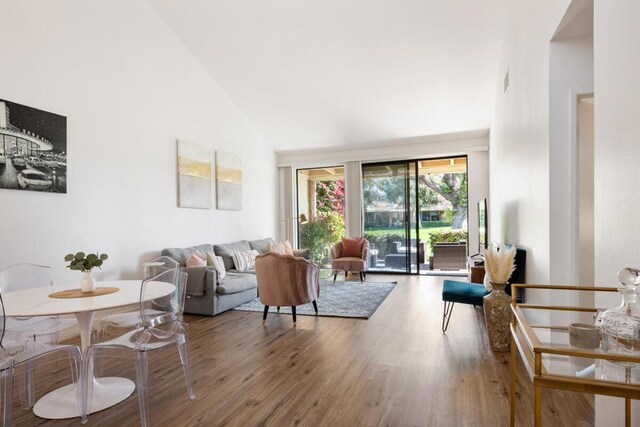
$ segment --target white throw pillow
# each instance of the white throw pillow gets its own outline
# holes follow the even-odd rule
[[[233,252],[233,257],[234,265],[237,271],[244,271],[251,270],[255,269],[255,259],[259,254],[259,252],[255,250],[245,251]]]
[[[293,255],[293,250],[291,245],[289,241],[283,241],[285,242],[274,243],[270,243],[269,247],[269,251],[272,252],[282,255]]]
[[[222,257],[216,256],[214,252],[208,252],[207,257],[208,265],[213,266],[217,272],[220,280],[224,279],[226,275],[226,271]]]
[[[293,249],[291,244],[288,240],[284,242],[285,254],[286,255],[294,256],[294,254]]]
[[[285,250],[284,242],[280,242],[278,243],[270,243],[269,246],[269,251],[281,255],[285,255],[286,251]]]

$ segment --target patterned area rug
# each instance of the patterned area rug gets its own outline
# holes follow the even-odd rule
[[[363,318],[367,319],[372,316],[379,306],[396,286],[396,282],[373,282],[339,281],[334,284],[332,281],[320,280],[320,294],[317,301],[318,309],[318,316],[334,317]],[[257,298],[237,307],[233,310],[263,312],[264,307]],[[297,307],[297,315],[315,315],[312,303],[310,303]],[[290,307],[281,307],[281,313],[291,313]],[[270,307],[269,313],[277,312],[276,307]]]

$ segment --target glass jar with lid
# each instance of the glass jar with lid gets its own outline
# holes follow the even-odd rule
[[[601,349],[605,352],[640,355],[640,270],[633,268],[623,268],[618,274],[618,279],[624,286],[618,289],[622,297],[622,302],[620,306],[606,310],[599,315],[596,324],[602,332]],[[638,365],[624,362],[614,362],[623,365]]]

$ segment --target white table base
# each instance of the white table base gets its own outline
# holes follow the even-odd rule
[[[81,416],[77,401],[77,384],[75,383],[60,388],[49,393],[36,402],[33,411],[36,416],[47,419],[61,419],[72,418]],[[132,381],[125,378],[113,377],[93,378],[93,395],[89,414],[94,413],[113,406],[128,398],[134,391],[135,385]],[[80,329],[81,347],[83,354],[91,341],[91,326],[96,312],[89,311],[74,314]]]
[[[80,413],[77,401],[77,384],[70,384],[49,393],[37,401],[33,409],[34,414],[40,418],[53,419],[62,419],[80,417]],[[94,413],[115,405],[126,399],[133,393],[135,386],[131,380],[125,378],[113,377],[94,378],[93,392],[93,396],[89,413]]]

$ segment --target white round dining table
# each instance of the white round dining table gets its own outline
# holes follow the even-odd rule
[[[91,344],[91,327],[96,311],[118,308],[139,303],[142,280],[116,280],[97,282],[97,287],[118,287],[118,292],[96,296],[73,298],[50,298],[51,293],[78,288],[78,284],[62,286],[35,288],[4,293],[3,297],[6,317],[24,317],[74,314],[80,330],[82,353]],[[33,410],[38,417],[49,419],[62,419],[80,416],[76,398],[77,384],[70,384],[47,394],[37,401]],[[136,385],[129,379],[117,377],[94,378],[93,395],[90,413],[97,412],[120,403],[131,395]],[[147,290],[145,300],[154,300],[171,294],[175,289],[174,284],[163,282],[155,282]]]

